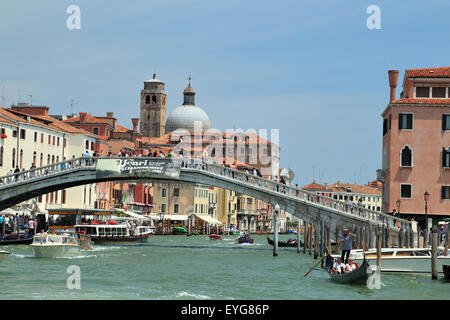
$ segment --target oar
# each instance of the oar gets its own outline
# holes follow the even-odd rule
[[[304,275],[305,278],[319,263],[325,258],[325,255],[306,273]]]

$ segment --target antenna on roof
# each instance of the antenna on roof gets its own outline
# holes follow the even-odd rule
[[[74,100],[72,99],[71,98],[70,107],[70,114],[72,117],[73,113],[73,104]]]
[[[2,94],[1,99],[2,103],[2,107],[5,107],[6,100],[5,95],[5,85],[3,85],[2,88]]]

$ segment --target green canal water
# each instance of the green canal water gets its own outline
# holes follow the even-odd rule
[[[302,277],[316,262],[311,255],[297,254],[295,248],[279,248],[279,257],[273,257],[271,246],[267,244],[266,236],[254,235],[255,244],[236,244],[235,236],[229,236],[221,240],[211,240],[206,236],[152,236],[147,243],[136,244],[96,245],[95,249],[74,258],[35,258],[30,246],[9,246],[11,253],[0,265],[0,300],[11,299],[161,299],[165,300],[186,299],[242,299],[246,300],[261,299],[287,300],[292,299],[355,299],[359,300],[398,299],[450,299],[450,283],[446,283],[441,280],[432,281],[430,275],[381,274],[381,288],[372,290],[363,285],[359,286],[351,286],[332,283],[325,272],[319,269],[312,271],[306,278]],[[68,289],[66,283],[69,276],[66,269],[73,264],[80,267],[81,289]],[[280,235],[280,240],[286,240],[288,235]]]

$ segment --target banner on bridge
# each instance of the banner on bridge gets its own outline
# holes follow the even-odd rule
[[[96,174],[97,178],[113,177],[122,178],[135,178],[139,179],[146,178],[167,178],[172,178],[176,179],[179,177],[181,166],[181,162],[176,160],[167,158],[155,159],[144,159],[137,157],[136,158],[110,159],[99,159],[96,168]]]

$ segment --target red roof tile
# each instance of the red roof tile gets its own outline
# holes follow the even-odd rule
[[[408,77],[450,77],[450,67],[439,67],[437,68],[433,68],[413,69],[408,69],[404,72],[406,73]]]
[[[395,104],[427,104],[434,105],[432,104],[446,105],[450,105],[450,99],[439,99],[427,98],[421,99],[415,98],[417,99],[409,98],[401,98],[403,99],[398,99],[393,101],[392,103]]]

